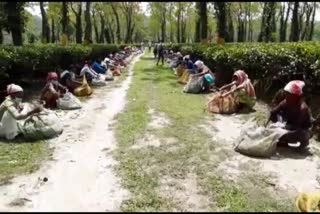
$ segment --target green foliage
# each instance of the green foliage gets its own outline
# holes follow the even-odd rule
[[[98,57],[100,56],[104,57],[106,53],[119,50],[119,47],[116,45],[91,45],[87,46],[79,45],[71,45],[65,46],[53,44],[45,44],[33,45],[31,44],[20,47],[16,47],[11,45],[2,45],[0,49],[0,72],[4,72],[8,74],[12,77],[22,72],[26,72],[26,74],[31,75],[35,72],[47,72],[56,68],[62,64],[68,64],[77,63],[87,57],[92,58]]]

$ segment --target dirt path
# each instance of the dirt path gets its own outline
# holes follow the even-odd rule
[[[125,104],[125,95],[131,81],[132,75],[132,65],[138,60],[139,56],[132,61],[129,70],[129,77],[122,83],[120,87],[112,88],[107,87],[96,89],[93,95],[83,106],[81,110],[65,112],[61,112],[61,117],[64,123],[65,127],[63,134],[57,138],[47,142],[56,148],[52,160],[45,164],[41,169],[34,173],[26,176],[21,176],[13,179],[9,185],[0,187],[0,211],[99,211],[120,211],[120,204],[128,195],[127,191],[121,188],[119,181],[112,170],[115,160],[107,152],[115,148],[116,144],[113,134],[113,131],[109,129],[109,125],[116,114],[121,111]],[[48,178],[46,182],[42,179]]]
[[[267,180],[265,181],[276,191],[281,191],[289,193],[289,198],[295,197],[298,192],[302,191],[306,192],[311,191],[319,191],[320,187],[319,185],[320,171],[318,170],[320,166],[320,161],[317,153],[319,150],[318,142],[312,139],[311,142],[311,150],[312,156],[305,156],[288,149],[278,149],[277,154],[268,159],[260,159],[252,158],[233,152],[233,155],[219,165],[220,166],[216,169],[230,179],[237,180],[245,175],[250,173],[256,175],[264,176]],[[221,142],[221,150],[233,150],[233,142],[240,134],[240,130],[245,120],[242,115],[234,115],[230,116],[216,115],[215,120],[210,122],[210,127],[215,130],[214,134],[212,137]],[[260,109],[262,104],[259,104]]]

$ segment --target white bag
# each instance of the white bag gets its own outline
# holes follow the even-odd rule
[[[56,137],[62,133],[63,131],[63,126],[60,120],[56,114],[52,111],[45,110],[38,114],[32,116],[27,119],[22,123],[18,123],[18,127],[21,134],[22,133],[26,139],[33,140],[49,139],[50,138]]]
[[[63,97],[58,99],[57,101],[57,105],[59,109],[66,110],[80,109],[82,107],[81,105],[81,101],[71,93],[70,92],[66,92]]]
[[[236,141],[235,151],[248,156],[258,157],[262,157],[266,158],[272,156],[276,149],[279,138],[288,132],[284,127],[285,125],[281,123],[270,124],[268,127],[260,127],[255,123],[253,121],[249,121],[244,125],[239,138]]]
[[[97,78],[93,78],[95,79],[92,79],[91,85],[96,86],[106,86],[106,82],[103,80],[99,78],[100,79]]]

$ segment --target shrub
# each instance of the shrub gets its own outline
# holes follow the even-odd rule
[[[25,75],[30,77],[36,73],[40,73],[47,72],[56,68],[59,66],[64,66],[79,62],[87,57],[94,59],[100,57],[104,57],[106,53],[111,52],[118,51],[120,46],[114,45],[90,45],[86,46],[82,45],[71,45],[63,46],[59,44],[47,44],[33,45],[31,44],[20,47],[16,47],[11,45],[2,45],[0,49],[0,73],[9,75],[10,78],[14,78],[18,76]],[[4,78],[5,75],[0,75],[0,80]]]
[[[198,44],[188,45],[177,44],[172,45],[183,54],[189,54],[194,59],[202,59],[212,70],[217,72],[220,78],[222,83],[230,81],[232,77],[233,72],[238,69],[244,69],[252,80],[280,79],[281,85],[278,87],[283,87],[287,80],[295,78],[299,73],[304,75],[307,87],[318,88],[318,83],[320,79],[320,62],[319,58],[320,52],[320,43],[316,42],[300,42],[296,43],[228,43],[223,46],[213,44],[207,45]]]

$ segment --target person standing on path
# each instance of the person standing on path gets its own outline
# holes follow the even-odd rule
[[[153,51],[154,55],[154,58],[158,57],[157,56],[158,49],[157,51],[158,47],[158,44],[155,44]]]
[[[164,48],[162,42],[158,45],[158,56],[157,67],[161,58],[162,61],[162,65],[164,65]]]

